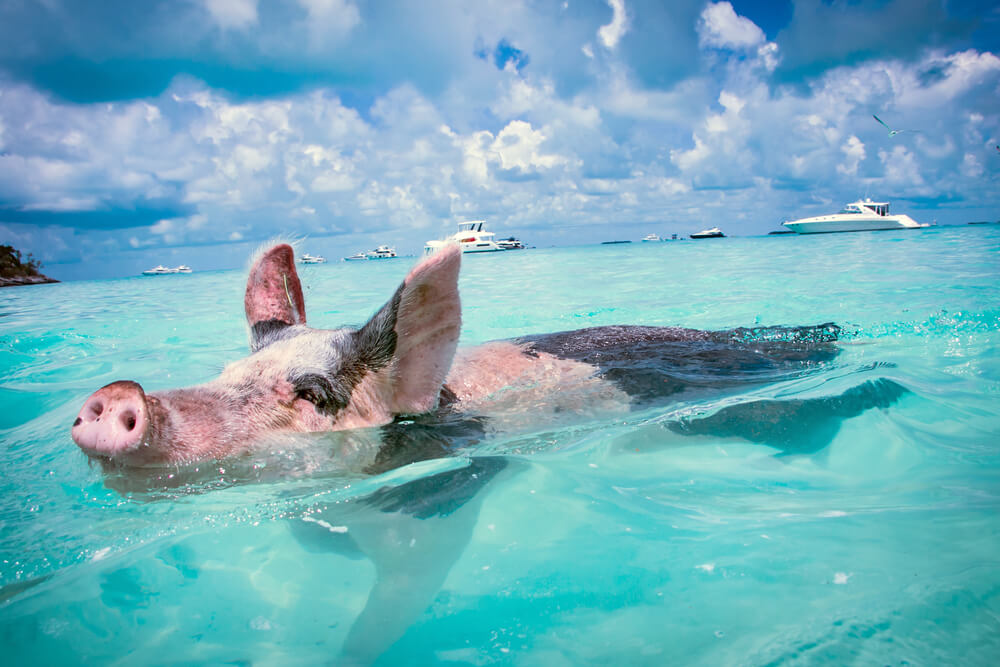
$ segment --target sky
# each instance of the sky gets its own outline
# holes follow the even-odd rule
[[[240,267],[257,246],[275,237],[302,239],[302,250],[337,258],[388,243],[401,254],[419,254],[425,240],[446,236],[461,220],[482,219],[502,238],[513,234],[534,247],[574,245],[720,227],[731,236],[767,234],[788,219],[834,212],[859,197],[870,196],[922,222],[953,224],[1000,218],[1000,5],[991,0],[793,0],[714,2],[679,0],[376,0],[0,0],[0,240],[42,260],[46,274],[62,280],[129,276],[160,263],[204,270]],[[903,132],[891,136],[872,116]]]

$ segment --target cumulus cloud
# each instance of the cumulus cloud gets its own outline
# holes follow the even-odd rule
[[[357,26],[361,21],[360,13],[357,7],[348,0],[298,0],[299,4],[304,8],[307,14],[307,24],[309,32],[311,45],[314,48],[323,44],[325,40],[341,37]]]
[[[857,174],[859,163],[866,158],[865,146],[858,137],[851,135],[845,143],[840,147],[845,156],[845,161],[836,167],[838,173],[845,175],[852,176]]]
[[[728,49],[750,49],[762,45],[766,40],[763,31],[752,21],[736,13],[729,1],[714,3],[708,3],[701,14],[697,27],[700,45],[704,46]]]
[[[205,8],[221,29],[244,29],[258,22],[257,0],[204,0]]]
[[[756,56],[756,60],[766,71],[771,72],[776,68],[780,60],[777,43],[767,41],[764,32],[751,20],[737,14],[730,3],[725,1],[716,3],[708,2],[698,19],[697,28],[699,44],[702,48],[710,48],[749,53]]]
[[[580,10],[581,18],[557,8],[559,31],[531,3],[514,7],[517,20],[488,15],[480,8],[437,16],[438,23],[465,28],[438,51],[413,48],[434,33],[413,13],[407,15],[414,41],[401,50],[410,56],[393,78],[369,85],[372,70],[351,71],[351,86],[320,77],[310,86],[242,96],[208,76],[174,76],[165,90],[119,101],[68,102],[38,86],[0,75],[0,232],[47,261],[81,261],[102,254],[261,241],[276,234],[331,236],[355,250],[377,239],[411,252],[464,217],[488,218],[495,229],[549,242],[562,222],[573,221],[575,240],[594,240],[608,225],[660,223],[669,208],[676,233],[717,223],[732,234],[765,232],[769,222],[754,211],[826,212],[809,208],[855,196],[861,185],[890,199],[953,206],[998,206],[995,144],[1000,134],[1000,117],[994,107],[1000,76],[1000,59],[989,50],[933,48],[912,59],[870,58],[829,68],[790,87],[773,77],[779,47],[727,2],[679,4],[668,13],[686,17],[688,67],[675,79],[656,78],[642,68],[672,54],[644,45],[643,21],[664,14],[660,4],[610,2],[613,16],[596,39],[594,29],[608,21],[605,5]],[[295,6],[295,46],[313,54],[347,53],[311,43],[305,24],[313,16],[333,40],[380,51],[384,43],[363,41],[387,26],[346,0],[315,1]],[[219,42],[239,43],[251,34],[260,39],[251,49],[275,48],[262,21],[287,5],[261,2],[213,5],[219,15],[210,28]],[[897,126],[922,130],[890,137],[870,118],[874,112]],[[435,71],[426,78],[410,74],[421,68]],[[579,50],[590,39],[589,56]]]
[[[609,24],[603,25],[598,29],[598,36],[602,44],[609,49],[614,49],[627,31],[627,18],[624,0],[607,0],[608,4],[611,8],[613,12],[612,20]]]

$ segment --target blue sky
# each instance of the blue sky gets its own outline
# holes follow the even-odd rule
[[[1000,7],[994,2],[943,2],[939,0],[743,2],[604,0],[502,1],[216,0],[158,1],[0,0],[0,239],[42,259],[49,274],[64,279],[132,275],[156,263],[188,263],[198,270],[241,266],[250,250],[273,236],[305,237],[304,249],[334,258],[386,243],[416,254],[425,240],[442,236],[463,219],[486,219],[494,230],[542,247],[691,231],[718,225],[731,235],[765,234],[786,219],[830,212],[862,195],[885,200],[920,221],[954,224],[1000,217]],[[871,115],[911,131],[890,137]]]

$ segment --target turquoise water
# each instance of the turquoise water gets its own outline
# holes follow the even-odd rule
[[[675,325],[703,329],[835,322],[843,327],[840,355],[809,375],[642,409],[623,416],[530,422],[514,435],[496,431],[458,443],[454,456],[415,464],[373,477],[346,470],[328,455],[339,436],[313,436],[298,445],[228,461],[141,473],[101,469],[80,453],[68,435],[77,410],[92,390],[116,379],[136,379],[149,391],[203,382],[246,353],[242,273],[235,271],[61,284],[0,290],[0,648],[7,664],[339,663],[347,653],[380,664],[996,664],[1000,643],[1000,226],[860,234],[773,237],[544,249],[464,257],[461,283],[464,311],[463,344],[603,324]],[[665,427],[686,415],[707,414],[749,400],[834,396],[881,377],[909,390],[892,405],[841,419],[829,444],[811,453],[786,456],[774,447],[733,437],[684,437]],[[392,293],[413,260],[304,266],[301,271],[312,326],[360,325]]]

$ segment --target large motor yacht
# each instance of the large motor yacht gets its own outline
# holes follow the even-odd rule
[[[704,230],[688,235],[693,239],[725,238],[725,235],[717,226],[709,229]]]
[[[864,231],[899,229],[916,229],[930,226],[925,223],[919,223],[904,214],[890,215],[888,202],[875,202],[868,198],[847,204],[838,214],[811,217],[783,222],[784,226],[800,234]]]
[[[424,247],[424,255],[432,254],[449,243],[456,242],[460,244],[463,253],[501,251],[505,249],[494,240],[495,234],[484,230],[485,221],[478,221],[458,222],[458,231],[444,240],[433,240],[427,241]]]
[[[375,249],[366,253],[367,259],[385,259],[398,257],[397,256],[395,249],[385,245],[380,245]]]

